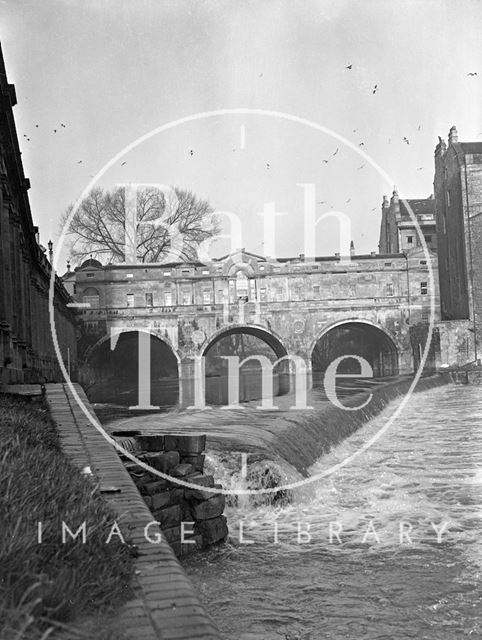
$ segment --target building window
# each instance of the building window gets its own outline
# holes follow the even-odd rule
[[[236,273],[236,294],[237,298],[248,302],[248,279],[245,273],[241,270]]]
[[[86,276],[88,278],[93,278],[95,274],[93,273],[87,273]]]
[[[151,293],[146,293],[145,296],[146,302],[146,306],[149,307],[153,307],[153,294]]]
[[[429,307],[422,307],[421,316],[422,323],[423,322],[428,322],[430,313],[430,311]]]
[[[211,291],[209,290],[204,290],[203,293],[203,304],[206,305],[210,305],[211,303]]]
[[[432,235],[424,235],[424,240],[425,238],[426,243],[431,243],[432,241]]]
[[[267,300],[267,294],[266,289],[267,288],[263,287],[261,288],[260,289],[260,301],[262,302],[266,302]]]
[[[386,286],[386,295],[389,296],[393,296],[394,294],[394,290],[393,283],[387,283]]]
[[[425,260],[420,260],[420,265],[426,265],[427,263],[427,261]]]
[[[172,306],[172,294],[170,291],[166,291],[164,294],[164,305],[167,306]]]
[[[126,297],[127,308],[128,307],[134,307],[134,294],[132,293],[128,293]]]
[[[320,299],[321,297],[321,289],[320,285],[313,285],[313,295],[315,299]]]
[[[428,291],[428,283],[426,282],[420,282],[420,295],[427,295]]]
[[[407,244],[411,245],[412,243],[413,245],[413,236],[407,236]]]
[[[182,294],[182,304],[185,305],[190,305],[191,303],[191,293],[187,291],[184,291]]]

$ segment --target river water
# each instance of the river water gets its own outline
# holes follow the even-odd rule
[[[482,388],[453,385],[414,394],[396,422],[374,445],[336,472],[295,492],[291,504],[255,506],[245,503],[227,509],[231,537],[228,543],[182,562],[226,639],[233,640],[311,640],[319,639],[396,640],[415,638],[422,640],[454,640],[460,638],[482,638],[481,539],[482,535]],[[396,406],[393,402],[385,411],[317,462],[309,472],[319,473],[354,453],[384,425]],[[220,464],[213,453],[210,464]],[[274,541],[277,526],[278,542]]]

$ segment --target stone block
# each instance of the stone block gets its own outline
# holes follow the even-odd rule
[[[166,489],[162,491],[151,496],[151,509],[154,511],[170,505],[170,490]]]
[[[168,474],[170,470],[179,464],[180,458],[179,453],[175,451],[171,451],[169,452],[160,452],[143,454],[140,458],[141,459],[154,468],[164,473]]]
[[[181,519],[181,507],[178,505],[172,505],[153,511],[153,514],[156,520],[160,523],[161,529],[172,527],[180,525]]]
[[[211,475],[204,475],[200,473],[193,473],[195,474],[189,475],[184,478],[186,482],[200,486],[207,487],[214,487],[214,477]]]
[[[228,531],[227,522],[225,516],[220,516],[216,518],[208,520],[202,520],[196,523],[194,528],[195,532],[202,535],[203,543],[205,546],[225,540],[228,535]]]
[[[152,481],[140,487],[141,493],[147,494],[147,495],[151,496],[162,491],[162,490],[166,488],[166,481],[161,479],[157,481]]]
[[[185,463],[180,463],[171,470],[170,475],[174,477],[183,478],[188,475],[193,473],[194,468],[191,464]]]
[[[181,504],[184,499],[184,490],[181,486],[176,488],[172,488],[169,490],[170,500],[170,505],[177,504]]]
[[[138,435],[136,438],[141,448],[146,451],[151,452],[160,452],[164,450],[165,441],[165,437],[162,435]]]
[[[165,539],[170,544],[174,542],[180,542],[181,538],[181,525],[176,525],[171,527],[162,528],[162,535]]]
[[[187,455],[192,455],[201,453],[204,451],[206,442],[206,434],[174,435],[165,435],[165,447],[166,451],[175,450]]]
[[[142,491],[145,486],[153,481],[152,475],[150,473],[146,472],[141,475],[135,474],[131,476],[137,488],[141,491]]]
[[[200,488],[198,489],[185,489],[184,494],[185,498],[190,501],[195,501],[199,502],[201,501],[208,500],[213,497],[220,495],[218,493],[204,489]],[[215,484],[215,488],[222,489],[222,485],[218,484]]]
[[[207,520],[215,518],[223,514],[225,506],[225,496],[222,494],[218,494],[204,501],[192,505],[192,512],[195,520]]]
[[[199,454],[195,455],[181,455],[181,463],[186,463],[191,464],[194,468],[194,470],[202,473],[204,469],[205,458],[205,454]]]
[[[133,462],[129,460],[129,461],[124,463],[124,465],[129,474],[141,474],[145,473],[145,469],[135,462]]]

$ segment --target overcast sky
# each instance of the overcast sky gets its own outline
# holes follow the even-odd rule
[[[2,15],[0,32],[9,81],[16,85],[18,104],[14,110],[26,175],[31,179],[30,201],[35,222],[40,225],[42,243],[58,236],[60,215],[110,159],[142,135],[169,122],[209,110],[244,108],[277,111],[307,119],[349,140],[360,151],[368,154],[390,177],[389,182],[361,155],[334,137],[301,124],[265,115],[228,115],[196,120],[156,135],[117,162],[100,180],[105,187],[124,182],[158,182],[191,189],[209,200],[215,209],[237,213],[243,221],[243,247],[263,254],[262,218],[256,215],[266,202],[274,202],[277,210],[289,214],[279,219],[276,235],[277,257],[303,253],[303,193],[297,183],[315,183],[318,214],[337,208],[350,215],[357,254],[377,250],[381,199],[396,183],[402,197],[426,197],[432,193],[434,145],[456,123],[461,140],[482,140],[481,103],[482,63],[482,8],[479,0],[242,0],[78,0],[0,0]],[[318,253],[333,254],[334,223],[326,222],[317,229]],[[221,241],[216,250],[222,253],[226,246]]]

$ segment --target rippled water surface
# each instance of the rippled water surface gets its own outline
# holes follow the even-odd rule
[[[337,472],[298,491],[289,507],[238,505],[227,510],[231,536],[228,544],[186,561],[185,567],[225,637],[230,640],[387,639],[453,640],[459,638],[482,638],[481,540],[482,534],[482,388],[449,386],[414,395],[392,428],[370,448]],[[393,405],[313,466],[311,474],[319,473],[355,452],[384,424],[393,409]],[[240,542],[240,523],[242,519],[244,544]]]

